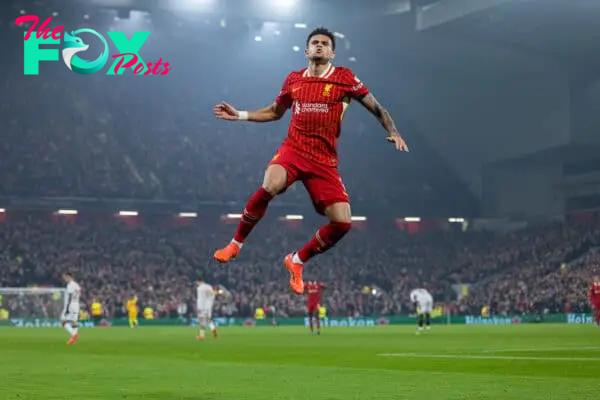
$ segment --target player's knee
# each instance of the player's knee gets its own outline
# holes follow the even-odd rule
[[[272,196],[275,196],[282,192],[286,189],[287,185],[287,171],[283,166],[279,165],[271,165],[266,171],[262,186],[263,189]]]
[[[350,231],[352,227],[352,223],[349,221],[347,222],[331,222],[331,225],[333,229],[334,233],[334,241],[338,241],[343,237]]]

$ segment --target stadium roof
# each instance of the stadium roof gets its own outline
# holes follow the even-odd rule
[[[472,1],[464,0],[453,1],[453,6],[449,0],[445,0],[420,10],[417,24],[419,29],[426,29],[448,36],[476,41],[486,44],[508,46],[517,50],[555,60],[564,67],[571,70],[592,69],[600,66],[600,53],[597,48],[600,41],[600,1],[594,0],[477,0],[479,7],[475,9],[467,5]],[[481,7],[487,3],[488,7]]]

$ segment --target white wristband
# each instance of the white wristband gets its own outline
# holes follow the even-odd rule
[[[248,111],[238,111],[238,120],[245,121],[247,121],[249,117],[249,115]]]

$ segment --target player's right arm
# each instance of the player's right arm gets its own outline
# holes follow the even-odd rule
[[[257,110],[249,111],[240,111],[226,102],[222,102],[214,107],[213,112],[216,117],[220,119],[232,121],[241,120],[239,121],[267,122],[276,121],[282,118],[288,108],[290,108],[293,102],[289,85],[290,75],[286,79],[279,94],[273,103],[266,107]]]

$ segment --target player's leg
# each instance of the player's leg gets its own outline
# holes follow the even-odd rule
[[[130,313],[128,316],[128,321],[130,328],[133,328],[134,326],[133,315]]]
[[[64,318],[61,322],[61,323],[63,327],[68,333],[70,337],[74,334],[74,332],[70,322],[65,319]]]
[[[425,320],[426,330],[430,330],[431,316],[430,312],[427,312],[425,315]]]
[[[315,311],[314,315],[315,315],[317,331],[317,335],[320,335],[320,316],[318,310],[318,305],[317,308]]]
[[[211,304],[209,308],[207,310],[206,315],[209,327],[212,333],[214,338],[218,338],[216,337],[218,336],[216,326],[212,318],[212,311],[213,305]]]
[[[596,324],[600,327],[600,307],[596,307],[594,310],[594,315]]]
[[[329,223],[319,228],[313,237],[298,251],[288,255],[285,260],[286,267],[290,273],[290,285],[293,291],[300,295],[303,291],[302,272],[303,264],[318,254],[325,252],[337,244],[351,229],[351,210],[348,195],[336,168],[317,165],[312,165],[312,170],[308,172],[309,177],[302,181],[305,186],[318,213],[327,216]]]
[[[216,251],[214,255],[215,259],[221,263],[225,263],[236,257],[239,253],[242,246],[249,234],[265,214],[268,207],[269,202],[277,195],[284,192],[295,180],[297,176],[297,170],[294,166],[293,159],[294,155],[290,152],[282,150],[273,158],[265,173],[262,186],[251,196],[247,202],[233,239],[227,246]]]
[[[78,311],[74,316],[71,316],[70,320],[66,322],[65,327],[70,334],[71,335],[69,340],[68,340],[67,344],[70,345],[74,344],[77,340],[79,335],[78,332],[78,313],[79,315]]]
[[[199,314],[199,319],[198,317],[199,325],[199,334],[197,338],[197,339],[202,340],[204,340],[205,336],[206,317],[205,316],[203,311],[202,310]]]
[[[418,332],[421,332],[423,329],[424,318],[424,314],[423,313],[419,313],[418,316]]]
[[[313,312],[311,308],[308,308],[307,313],[308,314],[309,326],[311,333],[314,333],[313,320]]]

